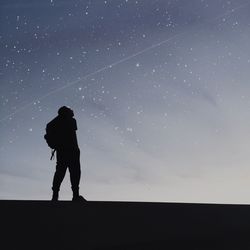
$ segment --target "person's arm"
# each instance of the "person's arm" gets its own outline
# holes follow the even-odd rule
[[[73,119],[73,129],[76,130],[77,130],[77,123],[75,119]]]
[[[73,124],[74,136],[74,140],[79,151],[80,151],[78,144],[77,135],[76,136],[77,124],[76,119],[73,118]]]

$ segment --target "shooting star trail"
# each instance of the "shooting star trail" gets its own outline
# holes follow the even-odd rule
[[[10,119],[18,113],[32,105],[37,101],[41,101],[52,95],[72,86],[82,81],[86,80],[90,77],[114,67],[140,55],[144,54],[146,52],[161,46],[161,45],[166,44],[171,41],[191,31],[189,31],[188,29],[188,31],[184,31],[172,36],[169,38],[158,43],[156,43],[140,51],[117,61],[111,64],[105,66],[76,80],[66,84],[64,86],[57,88],[42,96],[29,103],[28,103],[17,109],[13,112],[6,116],[1,119],[0,118],[0,122],[7,121],[5,120]],[[249,3],[243,4],[237,7],[225,12],[218,16],[212,19],[208,20],[201,24],[195,26],[194,28],[197,28],[213,22],[219,19],[230,15],[236,11],[250,5],[250,1]]]

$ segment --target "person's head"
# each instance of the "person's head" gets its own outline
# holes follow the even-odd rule
[[[75,115],[74,114],[73,110],[68,107],[64,106],[63,106],[59,108],[58,113],[58,114],[60,117],[71,118]]]

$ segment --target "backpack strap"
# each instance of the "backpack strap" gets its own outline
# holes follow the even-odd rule
[[[56,149],[52,149],[51,151],[51,155],[50,160],[53,160],[54,158],[55,153]]]

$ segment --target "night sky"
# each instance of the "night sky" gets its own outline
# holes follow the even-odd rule
[[[0,0],[0,180],[0,199],[50,199],[52,181],[56,161],[50,161],[50,151],[43,137],[47,123],[56,116],[59,107],[66,105],[73,109],[78,126],[77,134],[81,153],[82,176],[80,190],[87,200],[159,201],[241,203],[250,203],[250,0],[106,0],[85,1],[35,0]],[[68,172],[61,189],[61,199],[71,199],[71,193]]]

